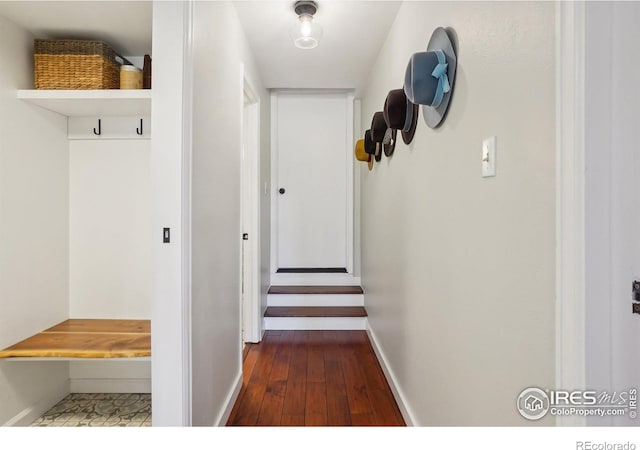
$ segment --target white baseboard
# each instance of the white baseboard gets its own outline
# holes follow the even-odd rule
[[[74,378],[70,380],[70,392],[75,393],[151,393],[151,379],[145,378],[105,378],[101,379],[91,378]]]
[[[2,425],[3,427],[16,426],[28,426],[50,409],[57,403],[69,394],[69,381],[65,380],[55,388],[50,390],[47,395],[34,404],[26,408]]]
[[[364,294],[268,294],[267,306],[285,307],[294,306],[308,307],[313,306],[364,306]]]
[[[413,413],[411,411],[405,396],[402,391],[392,370],[389,365],[385,356],[378,344],[375,334],[368,324],[367,331],[374,351],[379,361],[392,392],[407,426],[417,426]]]
[[[350,274],[333,273],[323,274],[307,274],[285,273],[271,273],[271,285],[286,286],[306,286],[313,285],[332,286],[337,285],[356,286],[360,286],[361,282],[360,277],[356,277]]]
[[[367,330],[367,317],[265,317],[263,320],[263,329],[268,330]]]
[[[222,427],[226,425],[239,394],[242,386],[242,372],[241,370],[237,377],[234,386],[230,392],[228,393],[224,409],[216,422],[218,426]]]

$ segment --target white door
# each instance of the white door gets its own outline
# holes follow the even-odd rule
[[[307,94],[279,93],[274,96],[274,139],[276,155],[274,173],[276,224],[276,269],[280,272],[306,270],[321,271],[325,269],[345,272],[350,271],[352,212],[351,164],[350,160],[353,135],[353,98],[347,94]]]

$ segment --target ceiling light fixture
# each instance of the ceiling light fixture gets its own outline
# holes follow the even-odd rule
[[[322,27],[313,21],[313,17],[317,11],[319,5],[314,1],[309,1],[299,0],[294,5],[294,12],[298,15],[298,19],[291,25],[290,32],[290,36],[296,47],[303,49],[313,49],[317,46],[322,35]]]

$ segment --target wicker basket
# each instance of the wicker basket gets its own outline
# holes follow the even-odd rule
[[[118,89],[120,82],[120,65],[124,63],[131,64],[119,55],[105,43],[98,41],[74,40],[45,40],[37,39],[34,43],[34,76],[36,89],[76,89],[80,90],[93,89]]]

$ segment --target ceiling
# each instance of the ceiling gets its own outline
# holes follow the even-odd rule
[[[37,38],[69,38],[101,40],[107,43],[118,53],[124,56],[140,56],[151,54],[152,40],[152,1],[26,1],[0,1],[0,15],[31,31]]]
[[[357,89],[364,84],[400,7],[401,1],[318,0],[318,11],[313,20],[323,27],[323,36],[317,48],[310,50],[302,50],[295,47],[289,36],[289,26],[298,19],[293,11],[294,0],[235,1],[236,9],[250,46],[264,85],[268,88],[302,88]]]

